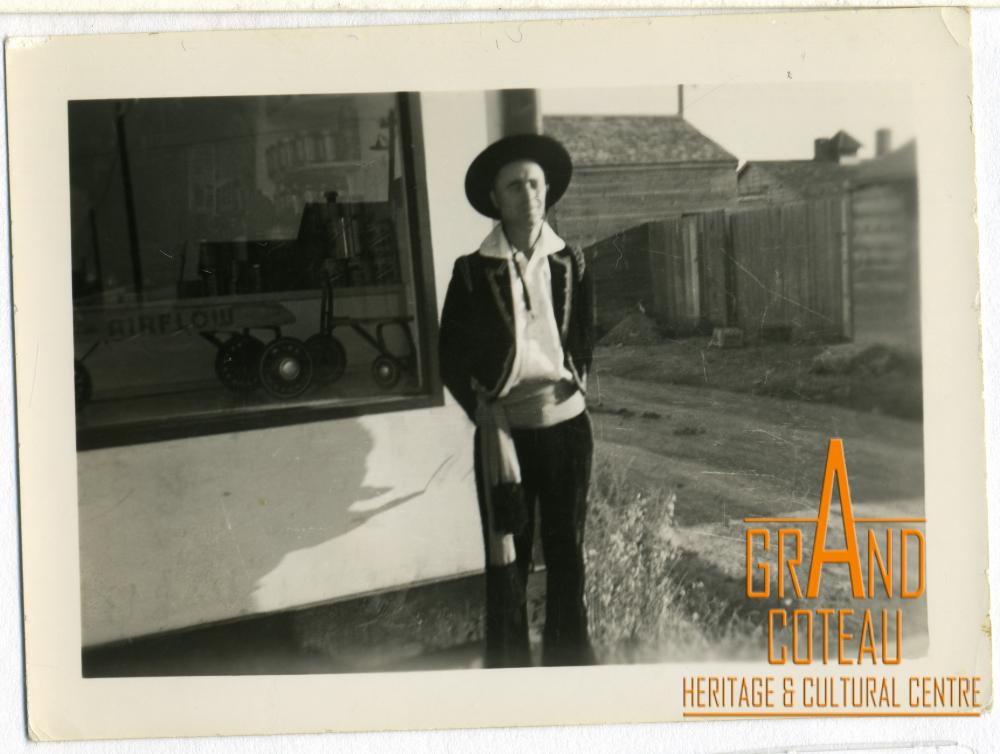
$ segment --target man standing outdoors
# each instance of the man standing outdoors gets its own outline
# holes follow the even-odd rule
[[[443,382],[476,426],[475,473],[486,556],[486,667],[531,666],[525,587],[532,554],[535,500],[540,512],[540,529],[547,574],[546,609],[542,660],[545,665],[581,665],[594,663],[587,625],[583,536],[593,448],[592,432],[584,397],[593,344],[593,285],[581,253],[569,248],[546,221],[546,211],[564,195],[573,172],[570,157],[560,142],[540,134],[525,134],[505,137],[480,153],[468,169],[464,188],[469,202],[481,214],[500,221],[475,252],[457,259],[444,304],[440,333],[440,357]]]

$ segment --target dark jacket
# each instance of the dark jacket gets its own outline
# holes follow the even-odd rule
[[[443,382],[470,419],[474,419],[478,392],[494,398],[507,382],[514,362],[514,324],[509,267],[505,259],[485,256],[477,251],[459,258],[455,264],[443,307],[439,340],[439,355]],[[567,247],[546,257],[550,267],[554,313],[564,354],[564,363],[582,391],[591,366],[593,345],[593,282],[580,251]]]

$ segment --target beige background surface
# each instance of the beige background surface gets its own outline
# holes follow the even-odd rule
[[[574,80],[607,85],[693,79],[722,81],[735,65],[743,78],[778,81],[792,65],[799,80],[865,80],[877,69],[896,79],[917,78],[921,145],[946,145],[921,152],[924,331],[929,551],[935,553],[929,583],[933,635],[955,637],[951,642],[932,642],[929,665],[954,669],[988,665],[988,649],[979,629],[986,614],[984,492],[980,374],[977,359],[975,243],[972,204],[967,27],[961,14],[946,23],[930,10],[910,16],[784,16],[771,19],[660,21],[535,27],[515,46],[495,28],[455,28],[435,33],[449,35],[450,45],[404,30],[306,33],[285,44],[274,34],[185,36],[186,54],[170,36],[106,39],[98,54],[77,39],[37,46],[24,54],[24,78],[11,81],[11,95],[29,97],[44,108],[25,124],[11,105],[11,133],[26,135],[12,154],[15,229],[53,184],[65,186],[64,102],[67,97],[192,94],[192,81],[204,94],[330,89],[330,76],[301,62],[346,63],[345,58],[393,50],[383,61],[392,71],[391,85],[368,64],[341,89],[426,88],[429,80],[456,89],[518,85],[567,86]],[[405,677],[135,681],[83,683],[68,679],[78,662],[78,596],[74,572],[75,522],[72,398],[68,391],[69,309],[69,288],[45,302],[20,295],[38,284],[43,258],[21,258],[18,249],[65,247],[68,223],[50,222],[16,231],[14,273],[19,291],[17,315],[20,383],[23,517],[25,528],[29,672],[37,682],[30,694],[51,704],[39,731],[51,734],[155,733],[167,706],[176,714],[174,732],[275,730],[280,718],[290,730],[369,725],[398,727],[662,719],[676,709],[676,667],[602,668],[555,672],[447,673]],[[83,89],[74,89],[66,70],[85,78],[104,55],[131,62]],[[542,65],[552,46],[572,34],[576,49],[558,69]],[[269,68],[249,74],[236,62],[250,57],[262,39],[270,46]],[[876,43],[889,37],[922,41],[907,51],[882,48]],[[651,71],[627,63],[654,50],[661,64]],[[553,704],[567,685],[587,689],[568,705]],[[852,49],[834,43],[839,25],[852,25]],[[598,65],[594,49],[623,63],[610,73]],[[518,700],[502,707],[480,703],[483,697]],[[51,552],[65,553],[69,560],[53,570]],[[372,692],[384,702],[377,710],[362,702]],[[113,713],[101,704],[106,693],[119,702]],[[711,44],[689,45],[707,32],[711,22]],[[38,86],[59,70],[59,86]],[[52,426],[68,428],[53,442]],[[71,65],[54,52],[78,56]],[[802,49],[809,50],[808,63],[797,62]],[[225,710],[211,709],[224,693]],[[527,700],[522,691],[529,679],[533,692]],[[421,59],[419,70],[402,62]],[[745,55],[719,55],[720,48]]]
[[[247,11],[342,10],[372,11],[389,7],[414,11],[465,10],[495,11],[496,4],[480,0],[400,0],[389,3],[378,0],[349,0],[345,3],[334,0],[241,0],[145,0],[141,3],[127,0],[108,0],[104,3],[93,0],[0,0],[0,9],[15,11],[73,12],[127,10],[142,8],[149,12],[188,11],[224,11],[236,9]],[[613,8],[657,11],[665,6],[661,0],[620,0],[610,3],[599,0],[547,0],[543,4],[533,0],[510,0],[503,5],[508,11],[517,9],[533,11],[540,7],[572,10]],[[870,0],[863,5],[876,8],[945,6],[964,7],[963,3],[958,0]],[[669,4],[673,8],[702,9],[716,4],[730,8],[765,7],[763,3],[752,0],[728,0],[724,3],[711,4],[698,0],[675,0]],[[831,0],[769,0],[766,7],[774,8],[833,8],[845,5]],[[983,7],[1000,5],[1000,0],[985,0],[976,5]],[[861,4],[848,2],[848,6]]]

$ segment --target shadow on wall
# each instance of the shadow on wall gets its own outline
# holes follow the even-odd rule
[[[427,514],[418,498],[428,492],[436,503],[442,494],[467,495],[469,463],[446,443],[428,442],[407,456],[407,463],[386,466],[386,457],[398,456],[398,449],[380,437],[385,430],[373,419],[362,418],[95,451],[79,455],[79,477],[83,639],[89,645],[319,601],[380,586],[374,581],[387,575],[380,558],[396,564],[396,574],[405,573],[405,554],[386,552],[386,527],[373,520],[410,502],[414,509],[390,525],[395,543],[397,527],[407,532]],[[401,425],[407,435],[406,418],[382,419],[387,428]],[[385,447],[376,452],[376,433]],[[346,536],[364,526],[360,537]]]
[[[338,596],[364,593],[479,569],[482,558],[473,486],[471,427],[460,413],[447,423],[426,413],[409,413],[366,417],[359,420],[368,434],[370,449],[366,457],[367,470],[359,488],[366,496],[357,495],[346,511],[353,528],[343,536],[289,552],[278,565],[259,581],[254,596],[258,610],[270,610],[287,606],[288,595],[295,595],[295,605],[311,604]]]

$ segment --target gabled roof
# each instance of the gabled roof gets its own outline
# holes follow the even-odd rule
[[[764,172],[782,186],[799,192],[804,196],[819,193],[825,193],[843,188],[845,182],[852,176],[853,167],[832,162],[809,160],[792,160],[790,161],[755,161],[745,163],[740,169],[738,175],[740,179],[752,167]]]
[[[543,121],[543,132],[563,142],[577,167],[621,165],[637,165],[703,162],[736,162],[737,158],[678,116],[589,116],[544,116]]]

